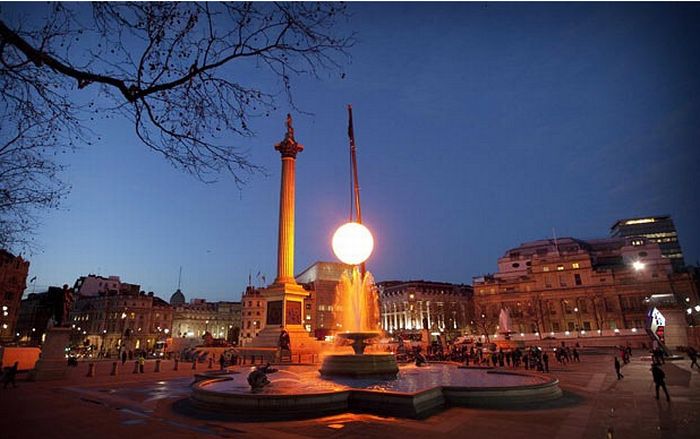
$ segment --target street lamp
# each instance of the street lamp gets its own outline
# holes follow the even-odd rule
[[[634,261],[632,265],[635,270],[636,271],[640,271],[644,269],[646,265],[646,264],[638,260],[636,261]]]

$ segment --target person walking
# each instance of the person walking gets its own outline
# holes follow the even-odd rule
[[[139,371],[140,373],[144,373],[145,371],[145,354],[141,354],[138,358]]]
[[[663,388],[664,392],[666,396],[666,400],[670,402],[670,397],[666,387],[665,380],[665,375],[664,371],[660,368],[658,364],[653,363],[651,369],[653,380],[655,384],[656,399],[659,400],[659,388]]]
[[[573,349],[573,358],[574,362],[580,362],[580,356],[579,352],[575,346]]]
[[[621,374],[620,369],[621,371],[621,365],[618,359],[618,357],[615,357],[614,360],[614,367],[617,375],[617,379],[619,380],[625,377]]]
[[[8,384],[12,383],[13,388],[16,388],[16,384],[15,380],[18,367],[18,361],[15,361],[14,365],[10,367],[5,367],[4,373],[2,377],[3,387],[5,389],[7,388]]]
[[[696,349],[692,347],[688,347],[688,355],[691,361],[690,369],[691,367],[691,370],[694,365],[700,369],[700,364],[699,366],[697,362],[698,358],[698,353]]]
[[[224,370],[226,363],[225,358],[223,354],[221,354],[219,358],[220,368],[220,370]],[[269,366],[269,363],[268,364]]]
[[[125,349],[121,354],[121,358],[122,366],[124,366],[127,360],[127,353]]]
[[[543,363],[544,367],[544,371],[547,373],[549,373],[549,357],[547,353],[545,351],[542,356]]]

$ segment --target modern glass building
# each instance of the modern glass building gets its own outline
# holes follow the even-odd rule
[[[662,252],[662,256],[669,259],[675,272],[684,270],[685,264],[683,255],[675,226],[670,215],[664,215],[662,216],[656,216],[622,219],[617,221],[611,228],[611,236],[616,237],[632,237],[637,236],[644,237],[659,244]]]

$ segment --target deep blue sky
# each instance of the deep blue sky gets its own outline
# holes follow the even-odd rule
[[[689,264],[700,258],[700,208],[696,193],[700,171],[700,7],[696,4],[660,4],[352,3],[349,29],[358,32],[346,78],[323,74],[321,80],[302,79],[294,82],[297,105],[314,115],[294,114],[297,139],[306,146],[297,161],[296,272],[319,260],[334,260],[329,244],[333,232],[348,216],[349,188],[346,104],[353,103],[359,159],[364,221],[375,234],[377,248],[367,265],[377,279],[423,279],[470,283],[473,276],[495,271],[497,257],[522,242],[556,236],[605,237],[615,219],[637,215],[672,214]],[[275,276],[280,163],[273,145],[284,137],[284,114],[289,110],[283,105],[278,114],[252,122],[258,136],[239,141],[270,174],[255,177],[240,192],[230,180],[207,186],[172,168],[164,160],[140,144],[125,121],[100,122],[102,143],[73,153],[65,178],[74,188],[62,211],[46,214],[38,237],[44,252],[32,257],[30,277],[38,276],[37,285],[72,283],[86,273],[115,274],[167,299],[176,288],[178,268],[183,265],[183,290],[188,298],[238,300],[250,273],[265,272],[269,283]]]

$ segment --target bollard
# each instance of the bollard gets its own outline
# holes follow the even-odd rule
[[[208,368],[211,369],[213,368],[213,358],[211,357],[210,356],[208,364]]]
[[[113,362],[112,366],[112,370],[110,374],[112,376],[117,376],[118,374],[118,362]]]
[[[192,370],[196,370],[197,360],[195,359],[197,358],[193,359],[192,366]]]
[[[139,370],[139,364],[138,360],[135,360],[134,363],[134,368],[132,374],[138,374]]]
[[[176,358],[174,361],[174,366],[173,370],[176,371],[178,370],[179,360]]]
[[[161,365],[161,361],[160,359],[156,359],[154,372],[160,372]]]
[[[94,362],[90,362],[88,367],[88,372],[86,376],[89,377],[94,377],[95,375],[95,364]]]

